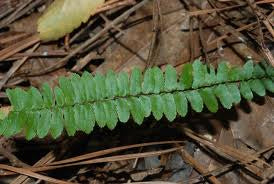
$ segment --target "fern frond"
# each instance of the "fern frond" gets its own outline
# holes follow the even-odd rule
[[[106,75],[97,74],[94,76],[86,72],[81,76],[74,74],[68,78],[60,77],[59,85],[52,90],[46,83],[40,91],[32,87],[27,91],[18,88],[6,91],[12,105],[13,109],[6,118],[0,121],[0,134],[8,137],[23,131],[27,139],[31,139],[35,137],[43,138],[50,133],[53,138],[57,138],[65,129],[69,136],[73,136],[78,131],[82,131],[89,134],[97,124],[100,128],[107,127],[110,129],[114,129],[119,121],[124,123],[128,121],[130,117],[138,124],[142,123],[144,119],[152,114],[156,120],[160,120],[164,115],[169,121],[173,121],[178,114],[183,117],[187,114],[189,105],[195,112],[202,112],[205,106],[210,111],[214,113],[218,111],[220,105],[227,109],[240,102],[242,95],[246,100],[251,100],[255,94],[261,96],[266,96],[266,90],[274,93],[274,69],[265,63],[255,64],[250,60],[242,67],[231,67],[224,62],[219,64],[217,70],[210,66],[203,65],[198,59],[192,64],[185,64],[182,72],[179,76],[173,66],[167,66],[164,73],[157,66],[146,70],[143,75],[139,69],[134,69],[129,77],[127,73],[122,72],[117,74],[110,70]]]

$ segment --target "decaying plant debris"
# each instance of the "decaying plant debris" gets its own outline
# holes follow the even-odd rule
[[[96,73],[105,73],[109,70],[130,72],[135,66],[143,70],[152,66],[158,66],[164,70],[169,63],[179,72],[185,64],[199,58],[205,63],[215,65],[225,60],[234,65],[242,65],[250,58],[255,61],[265,60],[274,67],[273,49],[274,37],[274,0],[206,0],[108,0],[87,23],[57,41],[41,42],[37,34],[37,20],[50,4],[52,0],[0,0],[0,104],[9,110],[9,103],[4,92],[8,88],[20,87],[27,89],[31,86],[39,88],[44,82],[48,82],[52,88],[61,76],[69,76],[73,73],[82,74],[84,70]],[[45,181],[51,183],[140,183],[144,182],[157,183],[196,183],[200,182],[221,183],[272,183],[274,178],[273,151],[274,142],[273,93],[264,98],[257,97],[251,102],[242,102],[231,110],[220,109],[214,116],[206,111],[201,114],[191,113],[186,118],[177,118],[172,124],[164,119],[157,121],[152,118],[147,118],[141,127],[131,123],[119,125],[114,131],[96,129],[92,135],[86,135],[79,133],[73,137],[69,137],[64,134],[57,140],[53,140],[49,137],[28,142],[20,134],[8,139],[0,136],[0,170],[0,183],[28,183]]]

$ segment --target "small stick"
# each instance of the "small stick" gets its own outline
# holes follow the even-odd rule
[[[39,35],[36,35],[32,36],[22,41],[17,43],[18,44],[11,45],[11,46],[4,49],[0,51],[0,62],[2,62],[6,59],[23,50],[39,42],[40,40]]]
[[[1,144],[0,147],[0,154],[7,158],[13,166],[23,167],[27,167],[29,166],[20,160],[14,155],[10,152],[8,151],[3,147],[2,146]]]
[[[257,25],[257,22],[253,22],[253,23],[248,24],[237,29],[234,31],[240,32],[254,26],[255,25]],[[222,40],[227,38],[228,36],[228,34],[224,34],[226,35],[223,35],[215,39],[208,43],[208,45],[210,45],[218,42]]]
[[[181,149],[180,152],[180,154],[183,159],[184,160],[190,165],[194,168],[201,174],[203,175],[204,174],[208,172],[203,166],[199,163],[189,154],[183,149]],[[208,180],[214,184],[221,184],[221,182],[214,176],[210,176],[209,175]]]
[[[39,160],[39,161],[34,164],[34,167],[37,167],[45,165],[51,163],[53,160],[54,162],[55,156],[53,152],[54,151],[52,151],[50,152]],[[22,176],[19,176],[10,183],[11,184],[16,184],[27,183],[29,179],[29,177],[24,175],[20,175]]]
[[[14,73],[27,61],[29,57],[27,56],[13,63],[13,65],[9,70],[4,77],[0,82],[0,91],[2,88]],[[40,43],[37,43],[35,46],[28,51],[27,52],[27,53],[31,53],[32,52],[39,47]]]

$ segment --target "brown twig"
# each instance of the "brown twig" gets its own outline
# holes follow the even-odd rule
[[[203,175],[208,172],[203,166],[199,163],[189,154],[183,149],[181,149],[180,152],[180,154],[183,159],[184,160],[190,165],[194,168],[201,174]],[[209,176],[208,179],[211,183],[216,184],[221,184],[221,182],[214,176]]]
[[[11,56],[12,56],[17,53],[33,45],[40,41],[40,39],[38,35],[33,35],[35,36],[32,36],[13,45],[2,50],[0,50],[0,62],[4,62],[3,61]]]
[[[27,56],[23,58],[22,59],[17,61],[13,63],[13,65],[5,75],[3,79],[0,82],[0,91],[2,88],[14,73],[27,61],[29,57]],[[40,43],[37,43],[34,47],[27,51],[27,53],[31,53],[32,52],[39,47]]]
[[[20,160],[13,154],[8,151],[3,147],[2,146],[1,144],[0,146],[0,154],[7,158],[13,166],[23,167],[27,167],[29,166]]]
[[[137,144],[112,148],[104,150],[91,153],[86,154],[72,158],[71,158],[64,160],[54,162],[48,165],[56,165],[72,163],[81,161],[106,155],[112,153],[119,152],[117,151],[122,151],[134,148],[146,147],[156,145],[176,144],[182,143],[182,141],[164,141],[160,142],[155,142],[149,143]]]
[[[225,145],[222,145],[218,143],[214,143],[202,136],[197,134],[186,128],[184,128],[184,132],[187,136],[212,149],[215,151],[228,159],[234,161],[232,162],[238,161],[242,164],[250,171],[257,176],[257,177],[262,178],[262,170],[266,165],[266,167],[270,167],[270,165],[255,156],[251,155],[248,154]],[[251,161],[255,160],[258,161],[253,163],[254,162]],[[251,163],[253,164],[245,164],[247,163]],[[229,157],[226,156],[229,155]]]
[[[45,165],[51,163],[55,158],[55,157],[52,151],[50,152],[39,160],[39,161],[34,164],[34,167],[37,167]],[[24,184],[28,182],[29,180],[28,176],[18,176],[17,178],[13,180],[10,184],[19,184],[24,183]]]
[[[84,57],[85,58],[79,59],[75,65],[71,70],[75,72],[78,72],[86,66],[91,60],[96,58],[97,54],[96,52],[91,52],[88,54]]]
[[[229,171],[233,169],[233,167],[237,165],[239,163],[231,163],[233,164],[228,164],[224,166],[218,168],[203,174],[203,177],[216,176],[218,176],[228,172]],[[274,149],[274,146],[271,146],[261,150],[254,154],[255,157],[259,157],[263,154],[264,154],[269,151]],[[193,183],[197,183],[201,181],[201,177],[199,176],[192,178],[184,182],[185,183],[189,183],[189,184]],[[249,163],[245,163],[247,164],[251,164],[251,162]],[[255,161],[254,159],[253,161]]]
[[[147,68],[155,65],[156,61],[157,61],[157,57],[160,51],[160,47],[162,34],[163,29],[162,16],[160,1],[158,0],[154,0],[153,11],[153,31],[152,38],[149,50],[148,58],[147,59],[146,66]]]
[[[226,39],[229,35],[229,33],[226,34],[221,36],[209,42],[208,45],[211,45],[221,41],[224,39]],[[252,27],[258,24],[255,22],[248,24],[237,29],[235,30],[238,32],[240,32],[247,29]]]
[[[225,34],[232,34],[234,37],[242,42],[244,42],[244,39],[241,37],[243,37],[241,33],[236,28],[235,30],[232,26],[228,26],[224,20],[226,20],[222,13],[218,13],[219,17],[223,18],[221,19],[216,18],[219,20],[215,21],[223,27],[221,28],[228,30],[228,33]],[[211,6],[215,8],[217,8],[216,3],[212,2],[210,0],[208,1]],[[221,41],[220,39],[219,42]]]
[[[208,52],[207,49],[208,51],[207,46],[204,36],[203,29],[203,24],[200,18],[199,20],[199,26],[198,24],[199,28],[199,36],[201,43],[202,47],[202,51],[205,56],[205,60],[208,64],[209,62]]]
[[[11,23],[21,17],[28,13],[29,11],[35,7],[39,6],[43,1],[46,1],[44,0],[38,0],[34,1],[32,0],[28,0],[19,7],[15,9],[15,10],[10,16],[3,20],[0,24],[0,28],[1,28]]]
[[[271,34],[274,39],[274,31],[272,26],[270,25],[269,20],[264,20],[263,22],[266,27]]]
[[[24,175],[35,178],[37,179],[46,181],[57,184],[73,184],[73,183],[60,180],[56,179],[46,176],[39,174],[36,173],[27,169],[22,168],[18,168],[6,165],[0,164],[0,168],[5,170],[12,171],[12,172]]]
[[[167,149],[159,151],[155,151],[140,153],[126,154],[124,155],[112,156],[101,158],[93,159],[79,162],[67,164],[62,165],[37,167],[32,167],[26,168],[24,169],[30,172],[35,172],[47,171],[56,169],[61,168],[75,166],[83,165],[87,165],[99,163],[113,162],[118,161],[123,161],[130,160],[138,158],[150,157],[157,156],[174,152],[179,150],[183,148],[181,145],[180,147]],[[2,171],[0,174],[0,176],[4,176],[13,175],[19,171],[14,170],[17,168],[10,169],[12,168],[5,166],[7,165],[0,164],[0,169],[5,170],[11,171],[12,172]]]
[[[96,14],[99,13],[104,12],[108,10],[123,6],[132,5],[134,5],[136,3],[135,0],[126,0],[122,1],[118,0],[112,0],[114,1],[110,1],[106,3],[100,8],[98,8],[98,11],[97,9]]]
[[[243,7],[247,6],[247,3],[242,3],[244,4],[237,5],[221,8],[207,9],[203,10],[191,11],[187,13],[190,16],[197,16],[207,14],[218,12],[226,11],[234,9]],[[273,3],[274,1],[274,0],[261,0],[263,1],[258,1],[254,3],[256,4],[262,4]]]

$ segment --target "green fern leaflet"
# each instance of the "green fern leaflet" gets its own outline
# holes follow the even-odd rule
[[[0,121],[0,134],[9,137],[23,131],[27,139],[29,140],[35,137],[43,138],[50,133],[54,139],[60,136],[65,128],[68,135],[72,136],[78,131],[82,131],[88,134],[92,131],[95,125],[97,125],[102,128],[107,126],[110,129],[114,129],[119,121],[125,123],[131,118],[138,124],[142,123],[144,119],[152,114],[156,120],[160,120],[164,115],[169,121],[173,121],[178,115],[182,117],[186,116],[190,106],[195,112],[202,112],[205,107],[210,111],[214,113],[219,109],[220,105],[228,109],[240,102],[242,97],[248,100],[252,99],[254,95],[265,96],[267,90],[274,93],[274,69],[265,63],[255,64],[250,60],[242,67],[231,67],[224,63],[220,63],[216,71],[212,66],[203,65],[198,59],[192,64],[185,64],[182,72],[179,76],[173,66],[168,66],[163,73],[157,66],[146,70],[143,75],[139,69],[134,69],[129,77],[127,73],[122,72],[117,74],[110,70],[106,75],[97,74],[94,76],[86,72],[81,76],[74,74],[69,78],[60,78],[59,85],[52,90],[48,84],[44,84],[41,90],[31,87],[27,92],[19,88],[9,90],[6,92],[13,107],[13,109],[6,118]]]

